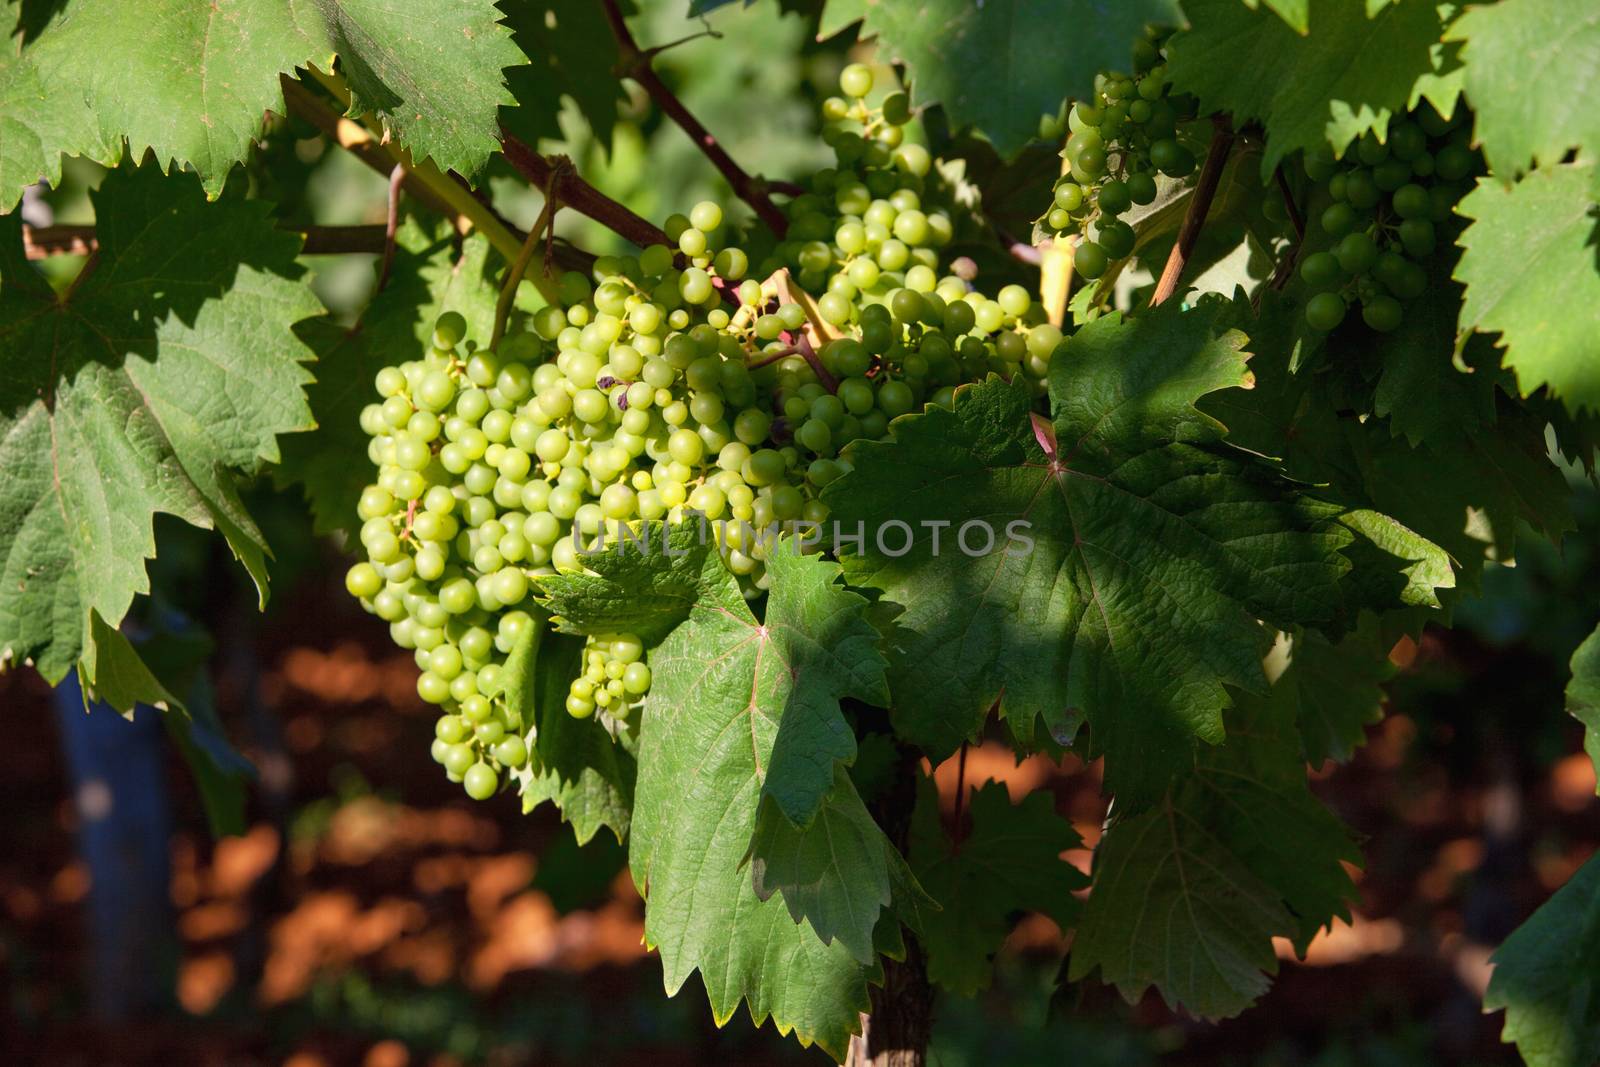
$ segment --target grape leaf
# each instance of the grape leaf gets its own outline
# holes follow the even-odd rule
[[[100,247],[69,292],[58,298],[23,257],[18,220],[0,220],[0,470],[0,580],[8,593],[0,605],[0,662],[31,658],[47,680],[58,680],[84,648],[92,612],[120,622],[134,596],[149,589],[143,563],[155,550],[151,521],[158,510],[223,533],[265,594],[264,541],[239,501],[231,472],[277,458],[276,435],[308,428],[312,419],[303,395],[310,352],[291,335],[290,324],[321,309],[293,263],[300,241],[272,225],[267,203],[244,200],[235,188],[208,204],[194,175],[163,176],[149,165],[110,173],[94,196]]]
[[[616,43],[601,5],[593,0],[501,0],[500,4],[517,45],[530,62],[507,71],[507,82],[518,105],[503,112],[505,129],[529,144],[563,136],[558,121],[564,95],[577,105],[602,147],[610,145],[620,106],[628,99],[615,70],[619,57]],[[632,13],[632,6],[624,3],[621,8],[625,16]]]
[[[644,712],[631,867],[646,896],[646,938],[660,950],[669,992],[676,991],[694,968],[701,970],[717,1020],[727,1020],[743,996],[758,1023],[771,1014],[781,1031],[790,1027],[841,1059],[858,1011],[866,1010],[865,973],[841,941],[826,945],[808,923],[797,924],[779,900],[760,901],[742,864],[752,842],[758,807],[777,774],[785,724],[793,714],[807,719],[847,694],[882,703],[882,662],[875,649],[877,636],[860,617],[864,602],[832,584],[837,568],[818,559],[781,551],[768,563],[772,586],[765,621],[756,623],[729,573],[708,581],[686,620],[650,655],[654,679]],[[802,754],[830,772],[836,754],[812,749]],[[708,569],[722,570],[720,561],[709,555]]]
[[[843,938],[862,890],[836,883],[779,856],[783,843],[814,856],[811,845],[830,839],[836,824],[860,838],[866,816],[848,778],[836,777],[836,767],[854,756],[854,738],[837,702],[847,695],[879,704],[886,702],[877,634],[863,618],[865,601],[835,584],[838,566],[782,548],[767,562],[771,586],[764,619],[758,622],[703,532],[692,522],[673,528],[664,543],[660,524],[649,524],[650,552],[625,542],[585,561],[592,572],[545,578],[546,602],[565,628],[582,631],[630,628],[658,644],[648,655],[654,678],[642,717],[630,864],[646,900],[646,939],[661,952],[668,992],[676,992],[692,971],[701,970],[717,1020],[725,1021],[744,997],[758,1023],[769,1017],[840,1058],[866,1002],[867,971],[853,957]],[[754,884],[771,877],[805,889],[794,900],[760,899]],[[757,829],[763,808],[795,829],[819,835],[806,841]],[[881,873],[864,868],[873,855],[857,851],[849,862],[849,881],[881,885]],[[764,853],[746,869],[754,843]],[[806,921],[795,923],[793,909],[804,909]],[[837,936],[825,943],[818,923]]]
[[[1340,861],[1360,862],[1348,831],[1309,791],[1291,710],[1283,707],[1283,694],[1277,686],[1268,698],[1243,696],[1231,716],[1228,744],[1202,751],[1193,774],[1175,787],[1157,808],[1114,822],[1095,851],[1092,890],[1074,941],[1068,977],[1077,981],[1099,968],[1103,982],[1116,985],[1131,1002],[1154,984],[1168,1003],[1206,1019],[1237,1015],[1265,990],[1278,966],[1271,938],[1290,937],[1302,950],[1317,930],[1337,916],[1349,919],[1346,902],[1355,895],[1352,880]]]
[[[906,554],[854,551],[843,559],[850,584],[875,589],[904,609],[888,642],[895,728],[938,761],[975,734],[992,704],[1027,729],[1039,715],[1057,739],[1069,737],[1080,715],[1088,718],[1094,752],[1107,754],[1106,784],[1127,804],[1147,803],[1159,796],[1171,774],[1190,761],[1195,740],[1221,741],[1228,686],[1264,689],[1260,660],[1269,640],[1258,619],[1332,620],[1347,562],[1338,552],[1351,536],[1331,522],[1338,510],[1300,495],[1264,466],[1220,444],[1221,427],[1192,407],[1199,396],[1248,381],[1242,335],[1217,331],[1211,318],[1168,305],[1137,321],[1110,314],[1080,329],[1053,357],[1050,375],[1054,441],[1030,422],[1030,391],[995,379],[957,392],[955,407],[895,421],[892,441],[856,443],[854,469],[824,492],[838,528],[864,530]],[[984,524],[995,540],[985,552]]]
[[[300,484],[311,507],[316,532],[355,531],[359,524],[356,508],[361,492],[376,476],[371,466],[350,459],[365,454],[369,440],[359,423],[361,409],[378,399],[373,383],[377,371],[426,352],[437,316],[450,309],[467,318],[468,336],[484,340],[491,336],[496,292],[491,277],[502,262],[480,235],[469,236],[460,247],[410,220],[398,231],[396,254],[386,288],[375,295],[357,323],[347,327],[331,314],[303,321],[294,328],[297,335],[317,356],[316,380],[305,392],[317,425],[314,432],[287,437],[281,444],[282,457],[273,475],[281,485]]]
[[[861,0],[835,12],[839,0],[832,0],[824,15],[825,36],[852,21],[858,10],[864,18],[861,36],[877,35],[881,57],[906,63],[916,104],[941,103],[956,125],[973,124],[991,139],[1003,156],[1015,155],[1037,132],[1041,116],[1057,114],[1064,97],[1089,95],[1094,74],[1103,68],[1128,69],[1131,45],[1147,23],[1179,23],[1177,0],[1127,0],[1111,5],[1081,0],[993,0],[981,5],[962,0]],[[1062,32],[1040,32],[1047,27],[1063,28]]]
[[[1288,661],[1275,685],[1284,689],[1283,699],[1294,706],[1305,762],[1319,768],[1326,760],[1346,761],[1365,740],[1365,727],[1381,720],[1384,694],[1381,684],[1395,674],[1379,637],[1374,617],[1366,616],[1360,629],[1335,644],[1313,630],[1297,633],[1289,644]]]
[[[1505,941],[1492,958],[1494,969],[1484,997],[1484,1011],[1507,1011],[1501,1040],[1515,1044],[1528,1067],[1583,1067],[1600,1059],[1600,858],[1593,857]]]
[[[1005,786],[992,780],[970,790],[970,828],[962,828],[959,842],[952,841],[940,823],[937,789],[930,778],[920,781],[909,843],[911,870],[941,910],[923,915],[921,940],[927,954],[928,978],[961,996],[973,996],[992,982],[992,960],[1010,930],[1014,913],[1034,910],[1049,916],[1064,929],[1069,928],[1081,905],[1072,893],[1088,884],[1086,877],[1059,856],[1083,843],[1071,824],[1055,813],[1052,793],[1035,791],[1013,806]]]
[[[1236,121],[1260,120],[1268,131],[1261,164],[1266,175],[1289,153],[1329,143],[1339,152],[1369,129],[1385,137],[1389,118],[1409,107],[1420,80],[1440,74],[1447,59],[1437,48],[1443,26],[1434,0],[1399,0],[1369,16],[1360,5],[1342,0],[1310,0],[1308,34],[1301,36],[1268,10],[1251,10],[1235,0],[1184,0],[1190,28],[1175,35],[1167,46],[1173,85],[1198,95],[1205,110],[1230,111]]]
[[[124,137],[135,160],[150,149],[160,164],[192,165],[211,195],[219,192],[232,166],[245,158],[267,110],[284,111],[278,77],[306,64],[330,70],[336,54],[352,94],[351,115],[372,112],[412,155],[471,176],[498,146],[497,108],[515,102],[504,87],[502,69],[523,61],[491,0],[439,4],[426,0],[332,0],[307,7],[282,0],[221,0],[208,4],[176,4],[163,0],[78,0],[60,11],[0,72],[0,95],[32,94],[41,86],[72,86],[10,116],[23,147],[20,160],[5,167],[5,203],[41,173],[56,177],[62,152],[111,159]]]
[[[1593,163],[1541,167],[1510,188],[1486,178],[1462,200],[1457,210],[1473,221],[1459,239],[1464,250],[1455,275],[1467,287],[1460,313],[1461,330],[1500,331],[1506,366],[1514,372],[1523,396],[1545,386],[1575,412],[1585,409],[1600,412],[1600,283],[1596,247],[1600,225]],[[1507,270],[1508,257],[1515,257],[1522,269]]]
[[[553,802],[573,828],[578,844],[587,843],[601,827],[610,828],[620,843],[626,838],[630,825],[637,766],[628,739],[614,736],[594,718],[576,719],[564,707],[569,685],[581,670],[583,641],[568,635],[551,633],[543,617],[527,627],[506,662],[500,682],[508,710],[518,715],[528,742],[529,762],[512,775],[522,799],[524,815],[546,800]]]
[[[1572,676],[1566,690],[1566,710],[1585,725],[1585,750],[1600,771],[1600,626],[1575,651],[1570,663]]]
[[[1463,42],[1464,84],[1476,115],[1475,134],[1493,171],[1507,181],[1531,165],[1558,165],[1571,148],[1591,159],[1600,153],[1600,120],[1590,102],[1600,90],[1600,8],[1567,0],[1503,0],[1495,4],[1469,6],[1449,29],[1448,38]]]

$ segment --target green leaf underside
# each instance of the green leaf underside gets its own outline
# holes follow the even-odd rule
[[[1029,391],[994,379],[958,392],[955,407],[895,421],[891,442],[857,444],[854,469],[825,493],[840,528],[890,531],[886,543],[897,548],[906,536],[887,523],[906,523],[916,536],[908,553],[894,558],[876,550],[844,557],[847,578],[904,608],[887,640],[896,728],[938,761],[975,734],[994,701],[1014,723],[1030,726],[1038,716],[1062,740],[1086,717],[1094,753],[1107,755],[1107,784],[1127,805],[1149,804],[1192,759],[1195,741],[1220,742],[1229,687],[1264,689],[1260,660],[1270,639],[1257,619],[1330,620],[1337,611],[1349,532],[1330,522],[1338,510],[1292,491],[1266,468],[1220,443],[1221,427],[1192,407],[1200,396],[1248,381],[1242,335],[1218,333],[1209,317],[1169,308],[1139,321],[1110,315],[1083,328],[1053,356],[1050,385],[1059,462],[1052,461],[1031,427]],[[973,558],[960,548],[959,531],[973,521],[995,530],[995,550]],[[967,544],[983,548],[980,525]]]
[[[583,641],[569,635],[552,633],[542,616],[527,628],[505,664],[501,683],[508,709],[518,715],[524,733],[529,733],[529,762],[512,775],[522,800],[524,815],[544,801],[552,802],[573,827],[577,843],[585,844],[602,828],[609,828],[620,843],[626,839],[631,823],[637,766],[630,744],[613,736],[596,718],[576,719],[566,711],[565,700],[571,680],[581,669]]]
[[[1115,822],[1096,849],[1093,888],[1074,941],[1069,977],[1077,981],[1099,968],[1102,980],[1117,986],[1131,1002],[1154,984],[1168,1003],[1208,1020],[1238,1014],[1265,991],[1278,965],[1271,939],[1286,936],[1302,950],[1317,930],[1337,916],[1348,919],[1347,901],[1354,896],[1354,884],[1340,861],[1360,861],[1346,828],[1309,792],[1291,710],[1276,687],[1271,698],[1242,697],[1225,745],[1204,751],[1193,773],[1151,811]]]
[[[1089,884],[1080,871],[1059,856],[1083,843],[1071,824],[1056,814],[1050,792],[1031,793],[1013,806],[1005,786],[992,780],[970,792],[970,827],[962,827],[960,842],[953,842],[941,825],[937,793],[931,779],[920,780],[909,845],[911,867],[919,882],[941,909],[923,915],[921,941],[927,954],[929,979],[960,996],[972,996],[989,986],[992,978],[991,962],[1011,928],[1013,914],[1033,910],[1049,916],[1063,929],[1069,928],[1080,907],[1073,892]]]
[[[113,162],[125,137],[134,160],[152,150],[159,164],[191,165],[214,196],[235,164],[245,158],[267,110],[284,111],[278,77],[307,64],[330,70],[336,54],[352,92],[352,114],[373,112],[416,159],[432,158],[442,168],[474,174],[497,146],[497,109],[514,101],[504,86],[502,69],[523,62],[492,0],[327,0],[311,5],[282,0],[219,0],[201,5],[180,0],[77,0],[61,9],[26,47],[9,46],[0,60],[0,102],[27,101],[27,108],[0,108],[0,201],[9,208],[23,187],[39,179],[58,180],[62,153]],[[71,86],[73,91],[43,92],[47,86]]]
[[[1457,211],[1473,221],[1460,238],[1464,250],[1455,275],[1467,288],[1460,312],[1460,329],[1499,332],[1506,366],[1515,373],[1519,390],[1526,396],[1545,386],[1571,410],[1600,412],[1600,281],[1596,242],[1600,238],[1595,167],[1592,162],[1539,168],[1510,188],[1486,178],[1461,201]],[[1504,266],[1508,253],[1525,259],[1524,269],[1509,272]]]
[[[855,959],[884,905],[892,851],[838,766],[854,757],[854,738],[838,704],[846,695],[881,705],[887,701],[877,634],[863,618],[865,600],[837,585],[838,566],[781,547],[768,563],[771,587],[764,619],[758,622],[728,572],[692,522],[671,530],[671,557],[656,539],[651,553],[626,544],[586,561],[593,574],[546,578],[547,603],[567,628],[597,632],[627,625],[663,638],[648,657],[654,679],[643,713],[629,865],[646,897],[646,940],[661,953],[669,994],[699,969],[720,1023],[745,999],[757,1023],[771,1016],[778,1027],[841,1058],[866,1002],[866,982],[873,971]],[[848,887],[809,866],[829,842],[850,846]],[[783,900],[758,896],[760,888],[792,892]]]
[[[1470,5],[1450,27],[1449,38],[1463,42],[1464,86],[1475,111],[1475,134],[1492,169],[1507,180],[1531,164],[1554,165],[1573,147],[1592,160],[1600,153],[1600,116],[1592,105],[1600,89],[1600,7],[1570,0],[1502,0],[1498,4]]]
[[[496,291],[488,276],[501,262],[481,236],[469,236],[457,254],[455,242],[439,238],[414,221],[408,221],[397,234],[397,251],[386,287],[375,295],[355,326],[343,326],[330,314],[296,324],[296,335],[317,354],[316,380],[305,392],[318,428],[314,432],[285,437],[274,476],[281,484],[300,484],[311,507],[316,532],[354,531],[360,523],[356,513],[361,490],[373,479],[372,468],[349,459],[364,454],[370,441],[358,422],[363,407],[378,400],[373,383],[378,371],[402,358],[401,353],[427,351],[437,317],[446,310],[460,312],[468,322],[468,336],[488,338],[492,330]]]
[[[0,221],[0,465],[0,588],[0,662],[31,658],[48,680],[58,681],[85,647],[91,612],[120,622],[135,595],[149,588],[143,562],[154,553],[152,518],[158,510],[223,533],[265,594],[265,543],[239,501],[231,472],[278,458],[276,435],[310,428],[311,416],[301,390],[311,375],[301,364],[311,354],[290,332],[291,324],[321,309],[293,263],[300,241],[272,226],[267,205],[229,195],[209,205],[193,175],[163,176],[150,166],[111,173],[95,195],[101,249],[70,292],[58,299],[23,257],[17,221]]]
[[[1237,0],[1184,0],[1190,28],[1175,35],[1169,45],[1169,65],[1174,83],[1199,97],[1204,111],[1228,111],[1236,121],[1261,120],[1267,132],[1262,173],[1269,173],[1291,152],[1328,143],[1339,152],[1369,129],[1384,137],[1391,117],[1411,105],[1420,87],[1448,101],[1449,93],[1436,82],[1446,63],[1438,48],[1443,26],[1434,0],[1398,0],[1369,16],[1360,4],[1342,0],[1309,0],[1309,33],[1302,36],[1269,10],[1252,10]]]
[[[1484,999],[1484,1011],[1507,1011],[1501,1040],[1515,1044],[1528,1067],[1585,1067],[1600,1058],[1600,857],[1592,858],[1508,938],[1492,958],[1494,969]]]
[[[992,140],[1002,155],[1011,156],[1037,134],[1040,116],[1056,114],[1064,97],[1086,97],[1092,89],[1092,73],[1103,68],[1127,70],[1131,45],[1147,23],[1179,23],[1177,0],[1124,0],[1112,5],[1085,0],[991,0],[983,5],[964,0],[831,0],[823,17],[823,37],[862,17],[862,37],[877,35],[880,58],[906,62],[914,100],[919,104],[941,102],[955,126],[973,124]]]

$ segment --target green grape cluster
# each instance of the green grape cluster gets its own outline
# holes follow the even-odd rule
[[[488,796],[531,758],[532,726],[506,705],[499,683],[505,660],[529,625],[545,625],[534,598],[541,577],[583,570],[586,552],[641,536],[650,522],[702,518],[724,563],[753,597],[766,587],[764,561],[782,533],[828,520],[821,489],[850,469],[851,443],[885,438],[891,419],[936,404],[951,404],[956,386],[994,374],[1042,383],[1062,331],[1044,321],[1025,288],[1010,284],[988,298],[939,260],[952,230],[950,215],[918,207],[930,188],[926,151],[898,138],[910,110],[902,93],[868,112],[860,100],[871,88],[871,72],[850,66],[840,84],[856,102],[834,118],[854,122],[866,133],[837,132],[832,141],[840,161],[788,205],[794,228],[752,278],[749,253],[729,243],[720,206],[704,201],[663,227],[677,247],[650,246],[636,256],[600,257],[589,276],[571,271],[557,280],[558,299],[490,349],[475,345],[458,313],[440,317],[429,352],[377,374],[377,399],[360,416],[378,478],[360,497],[361,543],[368,557],[348,571],[347,587],[417,659],[421,699],[440,708],[433,755],[475,799]],[[591,636],[565,704],[570,715],[596,718],[614,735],[634,728],[651,680],[645,649],[635,634]]]
[[[625,720],[642,701],[650,686],[651,676],[649,667],[643,660],[644,646],[637,634],[622,633],[587,637],[583,657],[584,670],[571,683],[566,704],[569,713],[580,718],[589,717],[598,709],[605,709],[614,719]]]
[[[1134,47],[1131,75],[1107,71],[1096,75],[1092,97],[1075,103],[1067,116],[1070,133],[1063,155],[1068,167],[1054,187],[1053,203],[1040,222],[1049,233],[1082,236],[1074,256],[1074,269],[1085,278],[1100,278],[1111,263],[1132,253],[1135,242],[1134,229],[1119,217],[1136,205],[1147,205],[1156,200],[1158,175],[1181,179],[1196,170],[1197,158],[1180,129],[1195,118],[1199,105],[1192,95],[1172,92],[1162,49],[1166,31],[1151,29]]]
[[[1459,106],[1452,118],[1445,119],[1426,103],[1410,115],[1391,123],[1385,141],[1368,131],[1339,160],[1327,149],[1304,157],[1304,172],[1314,185],[1312,203],[1327,202],[1311,223],[1318,231],[1313,237],[1329,246],[1306,256],[1299,266],[1299,278],[1314,292],[1305,306],[1305,319],[1315,330],[1328,331],[1340,325],[1352,305],[1359,303],[1365,325],[1379,332],[1393,331],[1403,322],[1404,306],[1427,289],[1427,273],[1422,266],[1439,246],[1438,227],[1446,222],[1483,164],[1470,143],[1470,126]]]

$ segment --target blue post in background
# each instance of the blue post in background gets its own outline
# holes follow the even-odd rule
[[[169,747],[158,710],[141,706],[131,722],[103,703],[95,703],[87,713],[75,671],[55,689],[54,698],[78,821],[78,850],[91,878],[87,900],[89,945],[87,984],[91,1016],[101,1022],[128,1018],[171,1003],[176,960],[176,942],[170,898],[170,840],[172,827],[166,766]]]

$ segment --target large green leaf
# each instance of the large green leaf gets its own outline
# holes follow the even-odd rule
[[[1131,44],[1147,23],[1179,23],[1177,0],[1121,0],[1113,5],[1086,0],[991,0],[983,5],[961,0],[829,0],[823,19],[824,36],[863,16],[862,36],[877,35],[882,58],[905,62],[916,103],[941,103],[956,125],[972,124],[988,136],[1004,156],[1014,154],[1037,133],[1040,117],[1057,113],[1064,98],[1088,96],[1097,70],[1129,68]]]
[[[1220,444],[1221,427],[1192,407],[1199,396],[1248,382],[1242,334],[1218,331],[1212,317],[1168,306],[1136,321],[1110,314],[1079,330],[1053,357],[1050,385],[1054,422],[1034,425],[1029,390],[993,379],[958,392],[955,406],[896,421],[892,441],[854,445],[854,469],[825,492],[840,529],[864,524],[868,544],[912,542],[904,555],[857,551],[844,559],[849,580],[904,608],[888,641],[895,728],[938,761],[976,733],[993,703],[1026,733],[1039,715],[1053,735],[1065,740],[1086,716],[1094,752],[1107,754],[1107,785],[1129,804],[1149,803],[1191,758],[1194,742],[1222,740],[1225,687],[1264,689],[1260,660],[1270,640],[1258,619],[1330,622],[1338,609],[1348,533],[1331,522],[1338,510],[1298,493],[1265,466]],[[995,540],[985,552],[985,524]]]
[[[344,326],[331,314],[300,322],[294,332],[317,354],[316,381],[306,392],[317,427],[314,432],[285,438],[275,476],[281,484],[300,484],[310,504],[317,533],[355,529],[360,523],[355,511],[362,489],[375,478],[372,466],[350,460],[365,454],[369,439],[358,422],[363,407],[378,400],[373,381],[378,371],[424,354],[438,315],[447,310],[459,312],[468,320],[468,336],[486,341],[491,334],[496,296],[492,274],[502,263],[482,236],[469,236],[457,251],[456,241],[438,238],[415,222],[408,222],[397,234],[397,250],[388,282],[353,325]]]
[[[1458,205],[1458,212],[1474,221],[1461,235],[1463,251],[1455,276],[1467,286],[1460,314],[1462,330],[1500,331],[1506,366],[1515,372],[1518,387],[1525,396],[1544,386],[1575,412],[1586,408],[1600,413],[1600,275],[1597,259],[1597,187],[1593,162],[1542,167],[1509,188],[1487,178]]]
[[[352,92],[352,114],[374,112],[401,146],[448,169],[474,174],[497,146],[497,109],[512,102],[501,71],[523,61],[491,0],[327,0],[310,6],[286,0],[217,0],[202,5],[181,0],[77,0],[62,7],[25,48],[11,47],[0,71],[0,98],[28,106],[7,109],[5,141],[20,148],[0,151],[0,198],[8,207],[22,187],[41,177],[57,178],[61,153],[107,159],[126,137],[133,159],[151,150],[160,164],[191,165],[214,195],[235,163],[244,159],[267,110],[284,111],[278,76],[308,64],[330,70],[336,55]]]
[[[648,653],[654,681],[642,714],[630,864],[646,899],[646,940],[661,951],[668,991],[675,992],[696,968],[702,973],[717,1020],[725,1021],[745,998],[757,1022],[767,1019],[842,1058],[858,1012],[865,1010],[868,970],[851,953],[885,903],[883,888],[894,877],[885,840],[874,858],[873,839],[882,839],[839,765],[855,755],[854,737],[838,703],[846,695],[881,705],[887,701],[877,634],[862,616],[867,602],[837,585],[838,566],[782,547],[767,563],[771,586],[764,617],[758,620],[696,524],[683,524],[665,545],[655,524],[649,553],[628,542],[586,561],[593,574],[546,578],[549,605],[568,629],[587,631],[629,627],[662,641]],[[816,867],[829,841],[851,845],[839,868],[849,885]],[[767,893],[792,886],[794,897],[762,900],[757,884]]]
[[[150,166],[111,173],[94,196],[100,247],[69,292],[58,297],[23,257],[17,220],[0,221],[0,494],[0,661],[32,659],[47,679],[58,680],[83,650],[92,613],[119,623],[135,595],[149,588],[143,562],[154,553],[152,519],[158,510],[221,531],[265,592],[265,543],[238,499],[231,471],[277,459],[276,435],[309,428],[312,419],[302,391],[311,374],[301,365],[311,354],[289,330],[292,323],[321,309],[293,263],[300,240],[272,226],[268,205],[230,194],[209,205],[193,175],[163,176]]]
[[[1493,957],[1494,970],[1484,998],[1484,1011],[1507,1011],[1502,1040],[1515,1044],[1528,1067],[1587,1067],[1600,1059],[1600,857],[1594,857],[1507,939]]]
[[[1451,39],[1465,42],[1462,50],[1464,86],[1476,116],[1475,134],[1492,169],[1507,181],[1532,164],[1555,165],[1574,147],[1591,160],[1600,152],[1600,116],[1591,104],[1600,87],[1600,13],[1592,5],[1565,0],[1502,0],[1468,7],[1448,31]]]
[[[1286,936],[1302,947],[1334,916],[1348,918],[1347,903],[1355,888],[1341,861],[1360,861],[1348,831],[1309,791],[1291,711],[1277,691],[1269,698],[1244,697],[1231,719],[1228,744],[1203,752],[1193,773],[1151,811],[1115,822],[1096,849],[1092,892],[1076,931],[1069,974],[1075,981],[1100,968],[1102,980],[1115,985],[1132,1001],[1154,984],[1167,1001],[1205,1019],[1237,1015],[1265,990],[1278,966],[1271,939]]]
[[[1071,824],[1055,813],[1052,793],[1034,792],[1013,806],[1006,787],[992,780],[970,790],[970,828],[958,826],[959,840],[952,840],[941,825],[937,791],[931,779],[921,779],[909,844],[911,866],[920,883],[941,909],[923,915],[921,936],[931,980],[959,995],[972,996],[988,986],[992,978],[991,962],[1011,928],[1014,914],[1032,910],[1048,915],[1067,930],[1081,907],[1073,892],[1087,885],[1087,879],[1060,854],[1083,843]]]
[[[1184,0],[1190,28],[1175,35],[1168,47],[1173,85],[1198,95],[1205,109],[1230,112],[1236,121],[1261,120],[1267,132],[1262,171],[1268,174],[1288,153],[1329,143],[1339,152],[1369,129],[1385,137],[1389,119],[1409,107],[1421,86],[1444,70],[1448,61],[1440,52],[1441,19],[1435,0],[1398,0],[1370,14],[1355,0],[1310,0],[1308,33],[1302,36],[1269,10],[1251,10],[1236,0]]]

